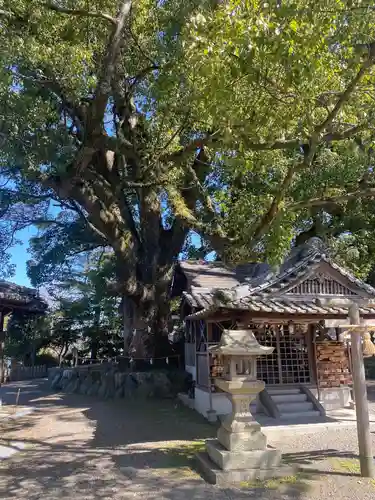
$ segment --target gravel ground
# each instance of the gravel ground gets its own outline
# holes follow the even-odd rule
[[[318,433],[273,436],[268,444],[282,449],[285,461],[303,468],[301,472],[289,478],[261,483],[243,484],[238,488],[220,489],[205,483],[194,470],[192,457],[202,446],[202,439],[215,435],[215,429],[196,414],[169,401],[124,401],[104,402],[77,395],[59,395],[44,392],[44,383],[28,382],[3,388],[3,400],[11,402],[17,386],[22,385],[21,405],[35,407],[33,413],[17,419],[0,421],[0,445],[16,448],[17,453],[0,462],[0,499],[49,500],[66,499],[83,500],[156,498],[162,500],[204,499],[233,500],[249,499],[268,500],[326,500],[337,497],[341,500],[373,500],[375,496],[375,483],[360,477],[357,458],[356,429],[322,431]],[[375,392],[370,387],[369,397],[375,399]]]

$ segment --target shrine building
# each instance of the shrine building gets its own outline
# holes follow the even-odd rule
[[[224,393],[215,388],[213,379],[220,376],[222,369],[220,358],[210,351],[219,342],[224,329],[250,328],[261,345],[274,347],[273,353],[259,358],[257,364],[257,375],[266,385],[251,410],[253,414],[261,413],[276,419],[323,416],[327,410],[345,407],[351,403],[351,373],[350,344],[342,326],[348,324],[348,309],[353,302],[358,302],[361,319],[364,324],[375,325],[375,289],[354,276],[331,259],[320,239],[312,238],[304,244],[294,248],[277,271],[264,264],[246,264],[231,268],[219,262],[182,261],[177,264],[172,287],[172,296],[182,296],[181,313],[185,327],[185,368],[192,376],[195,382],[194,397],[190,404],[198,411],[207,417],[209,412],[221,415],[231,412],[230,404]]]

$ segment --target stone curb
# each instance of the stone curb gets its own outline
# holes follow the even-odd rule
[[[262,432],[268,436],[266,437],[272,437],[274,433],[278,433],[283,432],[283,435],[288,434],[294,434],[297,432],[301,432],[307,434],[313,434],[317,432],[333,430],[341,430],[339,431],[352,430],[356,425],[356,421],[347,422],[340,421],[336,422],[323,422],[300,424],[278,425],[266,425],[262,426]],[[375,431],[375,422],[370,423],[370,429]]]

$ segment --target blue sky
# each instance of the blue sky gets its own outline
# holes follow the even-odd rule
[[[22,243],[12,248],[11,253],[11,261],[16,267],[15,274],[8,280],[19,285],[31,287],[30,281],[27,275],[26,263],[30,258],[30,254],[28,253],[29,239],[37,234],[37,228],[31,226],[17,233],[17,238],[22,241]],[[193,245],[198,246],[202,244],[199,236],[193,233],[192,240]],[[213,260],[215,256],[214,252],[212,252],[207,256],[207,260]]]
[[[37,234],[37,229],[34,227],[29,227],[17,233],[17,238],[24,243],[21,245],[17,245],[11,249],[12,263],[16,266],[15,275],[10,278],[10,282],[11,281],[19,285],[27,286],[31,286],[29,279],[26,272],[26,263],[30,258],[30,254],[28,253],[29,239]]]

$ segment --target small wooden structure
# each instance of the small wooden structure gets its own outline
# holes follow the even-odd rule
[[[41,298],[36,290],[4,281],[0,281],[0,383],[3,382],[5,369],[4,368],[4,349],[6,333],[4,325],[6,318],[16,310],[25,312],[29,314],[43,314],[48,307],[45,301]]]
[[[263,264],[250,264],[231,269],[219,263],[203,263],[181,262],[177,268],[172,291],[174,295],[183,294],[181,313],[185,323],[185,366],[196,382],[195,397],[195,408],[205,416],[211,409],[219,413],[226,413],[230,410],[214,386],[213,379],[221,375],[223,370],[219,357],[210,352],[210,347],[219,343],[223,329],[251,328],[260,344],[274,348],[273,353],[268,356],[258,358],[257,366],[258,378],[264,381],[270,393],[278,390],[291,393],[293,388],[308,394],[315,410],[339,408],[348,405],[351,399],[350,386],[352,382],[349,345],[342,337],[343,330],[340,325],[348,324],[348,308],[353,301],[362,304],[375,298],[375,290],[332,261],[319,238],[313,238],[301,246],[294,248],[277,272]],[[360,305],[360,313],[363,323],[374,324],[375,316],[375,307]]]

